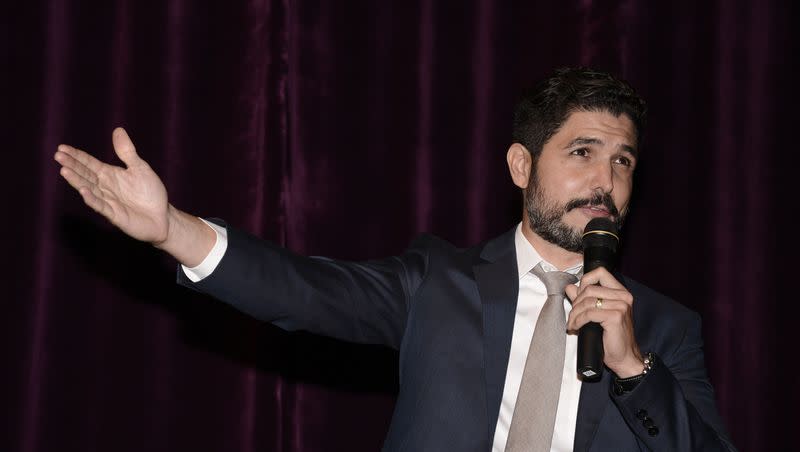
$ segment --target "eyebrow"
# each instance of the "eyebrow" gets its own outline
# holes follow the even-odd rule
[[[583,137],[578,137],[569,142],[565,149],[566,149],[581,145],[602,145],[605,143],[603,141],[597,138]],[[638,153],[636,149],[630,145],[624,144],[620,144],[619,147],[624,151],[630,154],[635,157],[638,157]]]

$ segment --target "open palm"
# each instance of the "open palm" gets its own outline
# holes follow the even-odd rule
[[[127,234],[136,239],[157,244],[166,240],[169,229],[168,211],[169,207],[166,189],[161,180],[145,161],[139,157],[132,142],[123,128],[116,128],[111,136],[116,154],[125,164],[127,168],[118,167],[101,162],[85,152],[67,145],[60,145],[54,157],[62,166],[60,173],[68,183],[80,193],[85,203]]]

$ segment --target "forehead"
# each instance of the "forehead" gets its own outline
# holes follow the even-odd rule
[[[623,113],[618,116],[606,111],[577,111],[570,114],[557,132],[547,143],[559,146],[565,146],[577,138],[596,139],[606,145],[617,147],[621,146],[636,149],[636,136],[634,124],[630,118]]]

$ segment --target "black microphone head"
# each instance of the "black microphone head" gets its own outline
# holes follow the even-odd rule
[[[616,255],[619,242],[619,232],[615,223],[604,217],[598,217],[592,219],[586,226],[582,238],[584,254],[584,272],[588,272],[600,266],[604,267],[608,270],[613,272],[616,265]]]
[[[616,224],[607,218],[603,217],[596,217],[589,221],[584,230],[582,240],[585,248],[588,246],[604,246],[613,248],[615,251],[619,240],[619,231]]]

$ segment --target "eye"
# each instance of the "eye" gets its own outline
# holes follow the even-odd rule
[[[570,152],[570,155],[575,155],[579,156],[584,157],[588,156],[589,152],[589,149],[584,147],[585,148],[579,148],[574,150]]]
[[[627,167],[631,167],[633,166],[633,162],[630,158],[623,156],[619,156],[614,162],[622,165]]]

